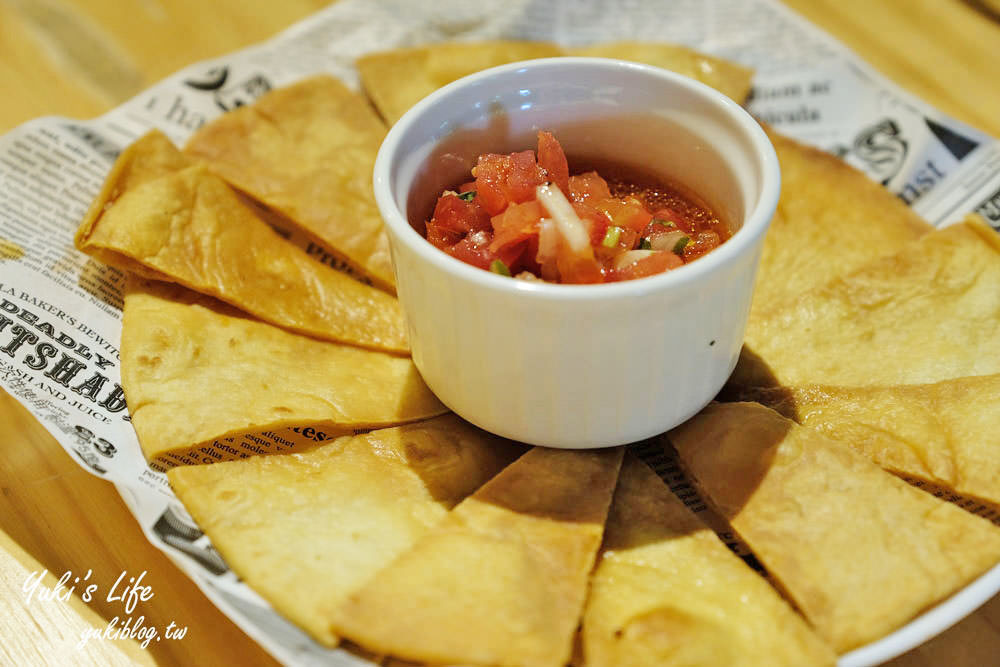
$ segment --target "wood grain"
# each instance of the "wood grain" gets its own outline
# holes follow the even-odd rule
[[[4,392],[0,400],[0,529],[38,564],[58,578],[68,570],[80,577],[92,568],[92,579],[106,595],[98,595],[87,605],[94,617],[100,617],[101,628],[115,617],[125,617],[121,603],[106,599],[120,572],[127,571],[131,577],[147,570],[144,582],[151,586],[155,597],[137,607],[134,616],[143,615],[147,626],[166,627],[171,621],[189,629],[183,640],[152,643],[146,649],[159,665],[221,664],[271,665],[275,662],[207,600],[200,590],[147,540],[112,485],[85,472],[64,452],[44,428],[22,407]],[[5,664],[36,664],[26,655],[20,660]],[[34,620],[43,629],[51,625],[45,617]],[[33,615],[39,610],[34,603],[26,607]]]
[[[65,664],[85,661],[104,664],[154,661],[162,665],[215,664],[269,665],[275,662],[221,614],[181,572],[148,543],[113,487],[83,471],[23,408],[0,389],[0,639],[0,662],[7,664]],[[327,3],[323,0],[215,0],[0,0],[0,89],[7,93],[0,107],[0,133],[36,116],[56,114],[82,118],[98,115],[183,66],[261,41]],[[887,76],[942,111],[1000,137],[1000,88],[994,84],[1000,28],[991,11],[1000,12],[1000,0],[786,0],[787,4],[840,39]],[[156,596],[141,608],[149,623],[163,627],[171,621],[189,627],[184,640],[153,644],[145,651],[130,643],[92,645],[93,655],[60,653],[66,642],[87,627],[102,627],[121,610],[115,603],[25,604],[18,584],[39,567],[57,573],[94,569],[93,578],[107,588],[123,569],[135,573],[145,569]],[[1000,652],[1000,600],[999,596],[947,632],[892,662],[893,667],[974,666],[997,663]]]
[[[38,116],[62,113],[82,117],[94,116],[110,108],[113,101],[101,97],[78,83],[62,69],[59,63],[47,54],[41,41],[18,11],[5,0],[0,0],[0,90],[9,91],[0,107],[0,131],[5,131],[22,122]]]
[[[55,115],[84,118],[101,114],[182,67],[265,40],[291,24],[330,3],[325,0],[285,0],[270,2],[263,0],[43,0],[0,0],[0,90],[24,92],[7,98],[0,107],[0,127],[2,131],[39,115]]]
[[[1000,86],[995,86],[997,57],[996,48],[1000,41],[1000,24],[968,3],[957,0],[784,0],[786,4],[842,41],[883,74],[920,98],[948,114],[996,137],[1000,137]]]
[[[126,638],[106,641],[84,640],[94,628],[104,627],[105,621],[78,597],[62,599],[57,577],[51,574],[7,535],[0,532],[0,635],[6,640],[0,644],[0,664],[58,665],[83,662],[110,665],[155,665],[152,656],[144,651],[138,642]],[[42,581],[36,590],[29,585],[36,580]],[[54,592],[56,597],[50,597],[48,592]]]

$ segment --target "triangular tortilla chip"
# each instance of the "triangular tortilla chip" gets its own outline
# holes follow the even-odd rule
[[[387,123],[394,124],[414,104],[439,88],[464,76],[492,67],[512,62],[563,55],[562,50],[554,44],[539,42],[487,41],[474,43],[444,43],[421,47],[398,49],[367,54],[355,62],[365,91]]]
[[[457,664],[564,666],[568,659],[586,593],[587,577],[593,565],[622,456],[621,449],[587,451],[534,448],[454,509],[450,515],[351,597],[336,613],[334,630],[373,651],[431,663]]]
[[[160,130],[152,130],[134,142],[120,154],[106,177],[101,190],[92,203],[83,221],[76,234],[77,243],[88,235],[104,210],[112,204],[124,193],[150,180],[179,171],[194,164],[194,160],[180,152]]]
[[[810,622],[838,652],[847,651],[888,634],[1000,561],[1000,530],[988,522],[913,487],[844,446],[754,403],[713,404],[667,435],[708,502],[726,518]]]
[[[236,109],[205,125],[190,138],[184,152],[206,159],[213,170],[232,185],[286,217],[319,244],[380,287],[393,292],[394,282],[387,238],[374,198],[372,184],[373,162],[387,129],[366,100],[330,76],[318,76],[269,92],[252,104]]]
[[[134,426],[147,459],[154,461],[224,437],[291,426],[315,425],[333,432],[398,424],[443,414],[446,410],[425,385],[410,359],[300,336],[247,317],[228,306],[175,285],[132,281],[125,294],[121,351],[122,382]]]
[[[176,467],[167,473],[174,491],[234,571],[274,605],[277,610],[327,646],[338,642],[328,623],[329,611],[447,514],[452,507],[474,491],[522,452],[523,448],[493,436],[449,415],[421,423],[340,438],[303,454],[266,456],[202,466]]]
[[[283,239],[239,200],[235,192],[202,165],[192,164],[164,137],[155,131],[131,146],[119,160],[99,198],[77,232],[77,247],[102,261],[149,278],[175,282],[220,299],[274,324],[315,337],[398,353],[408,352],[403,314],[397,299],[316,261]]]
[[[819,384],[861,386],[931,383],[950,378],[1000,373],[1000,243],[1000,235],[979,223],[966,222],[927,234],[896,255],[874,261],[851,274],[803,294],[770,311],[754,326],[748,327],[743,353],[729,387]]]
[[[893,254],[903,249],[905,245],[933,229],[893,194],[832,154],[801,144],[769,129],[769,136],[778,156],[782,175],[781,193],[776,213],[766,236],[755,291],[750,328],[754,328],[757,315],[800,293],[845,275],[875,259]]]
[[[741,104],[746,100],[751,88],[753,70],[738,64],[701,53],[683,46],[663,43],[623,41],[564,50],[567,56],[587,56],[620,59],[652,65],[675,72],[702,82],[719,91]]]
[[[601,554],[591,580],[591,588],[582,624],[585,664],[631,666],[744,665],[803,667],[809,665],[834,665],[834,653],[766,582],[735,555],[667,487],[656,474],[636,458],[625,457],[607,522]]]
[[[739,65],[698,53],[684,47],[659,43],[621,42],[566,50],[554,44],[544,42],[488,41],[473,43],[443,43],[420,47],[399,49],[368,54],[358,60],[357,65],[365,90],[388,123],[393,124],[414,104],[439,88],[464,76],[492,67],[523,60],[562,56],[591,56],[623,59],[646,63],[674,71],[702,81],[739,102],[744,100],[750,89],[752,71]]]
[[[748,391],[742,398],[759,402],[804,425],[813,428],[863,454],[884,468],[907,478],[917,478],[949,489],[963,496],[1000,507],[1000,448],[996,443],[1000,404],[1000,374],[946,380],[932,384],[883,387],[849,387],[819,386],[764,388]]]

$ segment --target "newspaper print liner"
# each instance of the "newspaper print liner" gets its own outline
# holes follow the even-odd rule
[[[114,483],[150,541],[159,547],[239,626],[285,664],[366,665],[368,661],[340,650],[324,650],[277,614],[229,571],[174,497],[163,475],[147,468],[124,408],[117,365],[122,275],[73,251],[71,237],[119,151],[151,128],[160,128],[178,145],[205,122],[274,88],[322,71],[358,87],[353,61],[365,52],[446,40],[535,39],[571,46],[622,39],[675,42],[757,69],[751,111],[783,132],[836,153],[890,189],[936,226],[948,225],[973,210],[1000,229],[1000,143],[917,100],[874,71],[843,46],[775,0],[720,0],[710,5],[693,0],[674,2],[669,13],[653,0],[630,4],[628,13],[606,3],[527,0],[488,0],[475,6],[449,0],[428,8],[397,0],[343,0],[257,46],[188,67],[99,118],[85,122],[59,118],[38,118],[0,137],[0,315],[11,321],[0,335],[0,385],[27,407],[83,468]],[[900,654],[946,628],[1000,591],[1000,564],[970,586],[891,635],[840,657],[840,666],[875,664]],[[262,453],[283,451],[303,441],[322,439],[322,434],[289,430],[262,434],[234,444]],[[338,263],[306,238],[291,237],[319,262]],[[661,460],[658,467],[671,486],[685,494],[674,465]],[[46,343],[45,359],[31,354]]]

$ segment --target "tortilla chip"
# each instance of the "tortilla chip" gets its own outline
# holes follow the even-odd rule
[[[667,435],[706,499],[725,517],[820,634],[840,653],[885,636],[1000,561],[1000,530],[988,522],[913,487],[843,445],[755,403],[714,404]]]
[[[154,129],[135,141],[119,156],[105,180],[99,193],[92,203],[76,235],[77,240],[88,235],[103,211],[116,201],[123,193],[151,180],[183,169],[192,165],[194,161],[181,153],[161,131]]]
[[[171,469],[167,474],[174,491],[234,571],[283,614],[326,646],[339,642],[328,623],[329,611],[442,518],[454,506],[506,466],[524,449],[448,415],[416,424],[343,437],[303,454],[254,457],[247,460]]]
[[[534,448],[458,506],[446,518],[348,600],[337,612],[333,629],[371,650],[408,659],[443,664],[528,665],[562,667],[568,660],[586,593],[587,577],[593,565],[622,456],[622,449],[580,451]]]
[[[541,42],[488,41],[473,43],[446,43],[372,53],[363,56],[356,63],[365,91],[387,123],[394,124],[414,104],[439,88],[464,76],[492,67],[518,61],[563,55],[561,49],[553,44]]]
[[[474,43],[445,43],[372,53],[360,58],[356,63],[365,89],[382,116],[389,124],[393,124],[414,104],[444,85],[470,74],[492,67],[524,60],[562,56],[592,56],[624,59],[646,63],[674,71],[699,80],[742,102],[749,93],[752,71],[739,65],[699,53],[680,46],[656,43],[622,42],[566,50],[554,44],[542,42],[490,41]]]
[[[733,62],[713,57],[679,45],[656,43],[623,41],[580,48],[566,49],[565,55],[613,58],[648,64],[675,72],[702,82],[726,95],[738,103],[744,103],[750,91],[753,75],[753,70]]]
[[[230,184],[283,215],[315,241],[379,287],[389,291],[395,290],[388,241],[373,195],[372,178],[375,157],[387,129],[365,99],[330,76],[318,76],[267,93],[253,104],[236,109],[205,125],[191,137],[184,151],[209,161],[210,167]]]
[[[316,337],[399,353],[408,352],[403,314],[397,299],[316,261],[286,241],[238,200],[238,196],[223,181],[203,167],[184,156],[164,137],[154,131],[126,150],[76,236],[77,247],[106,263],[154,279],[176,282],[227,302],[273,324]]]
[[[284,427],[309,425],[335,432],[399,424],[443,414],[446,410],[425,385],[410,359],[312,339],[245,317],[233,308],[175,285],[132,281],[126,290],[121,349],[122,382],[134,426],[147,459],[154,461],[184,452],[221,438]]]
[[[932,383],[951,378],[1000,373],[1000,235],[979,223],[966,222],[927,234],[896,255],[874,261],[842,279],[838,279],[769,311],[755,326],[748,327],[743,353],[729,384],[730,390],[751,386],[827,384],[849,386],[883,386]]]
[[[894,254],[933,228],[887,190],[834,155],[802,144],[769,130],[768,134],[777,153],[782,173],[781,193],[777,210],[766,237],[756,286],[750,326],[751,330],[760,314],[801,293],[848,274],[875,259]]]
[[[948,488],[965,497],[1000,506],[1000,450],[995,443],[1000,405],[1000,374],[946,380],[932,384],[885,387],[849,387],[815,386],[759,389],[747,393],[744,398],[757,401],[792,419],[850,447],[886,469],[907,478],[915,478]]]
[[[591,587],[583,621],[585,664],[626,666],[713,665],[773,666],[834,665],[834,653],[766,582],[728,549],[667,487],[646,464],[628,456],[623,465],[605,529],[601,555],[591,581]]]

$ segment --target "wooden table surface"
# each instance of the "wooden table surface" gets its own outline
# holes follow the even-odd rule
[[[220,613],[183,574],[147,542],[113,487],[83,471],[25,409],[0,389],[0,664],[273,664],[273,660]],[[15,0],[0,0],[0,133],[36,116],[54,114],[85,118],[102,113],[182,66],[260,41],[326,4],[320,0]],[[1000,138],[1000,88],[995,82],[1000,45],[1000,0],[785,0],[790,5],[843,41],[884,74],[945,112]],[[84,628],[103,628],[122,608],[96,595],[91,602],[26,599],[23,586],[31,573],[45,569],[56,575],[93,571],[92,580],[108,590],[122,570],[134,577],[144,570],[155,597],[141,605],[146,624],[165,628],[171,621],[188,629],[184,639],[152,643],[145,650],[134,642],[92,641],[80,650],[75,646]],[[964,667],[1000,664],[1000,595],[950,630],[890,663],[902,667],[941,665]]]

